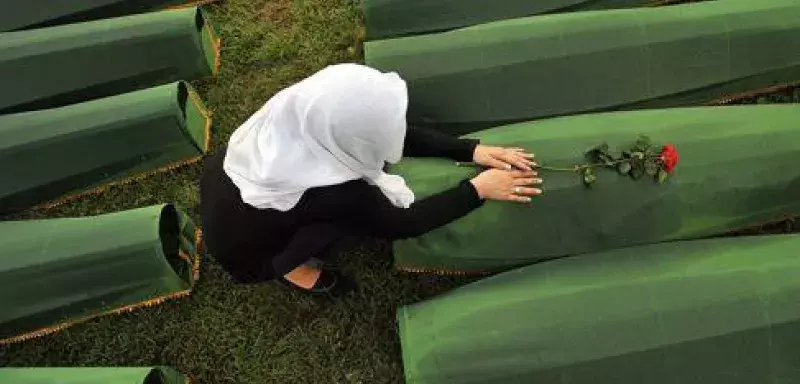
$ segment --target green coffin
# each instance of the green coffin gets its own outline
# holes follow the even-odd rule
[[[606,141],[615,152],[628,147],[641,134],[650,136],[655,143],[674,143],[680,154],[680,161],[671,178],[664,184],[658,184],[651,178],[635,181],[612,170],[597,170],[597,182],[590,188],[585,187],[581,178],[574,172],[540,171],[545,192],[529,204],[489,202],[466,217],[418,238],[395,242],[396,263],[400,268],[410,270],[465,271],[493,271],[558,257],[672,240],[698,238],[762,224],[800,214],[800,108],[795,104],[757,106],[704,107],[595,114],[557,118],[502,127],[475,134],[485,144],[523,147],[534,152],[541,166],[569,168],[584,161],[583,154],[586,149]],[[478,169],[439,159],[407,159],[391,170],[403,176],[418,196],[423,197],[442,191],[477,173]]]
[[[130,15],[182,4],[188,2],[184,0],[73,0],[65,1],[43,0],[0,0],[0,31],[8,31],[22,29],[38,28],[56,25]]]
[[[188,295],[195,281],[200,250],[200,232],[186,215],[169,204],[98,216],[82,218],[8,222],[0,222],[0,299],[3,309],[0,313],[0,344],[16,342],[48,334],[101,315],[119,313],[141,307],[154,305],[169,299]]]
[[[428,301],[400,309],[398,318],[405,371],[408,384],[458,383],[463,384],[493,383],[648,384],[747,384],[762,383],[787,384],[800,382],[800,280],[799,235],[785,235],[681,242],[623,249],[542,263],[488,278]]]
[[[505,123],[586,112],[697,105],[755,89],[800,81],[800,17],[800,2],[793,0],[724,0],[654,8],[584,12],[542,16],[498,22],[438,34],[371,42],[366,44],[366,63],[383,70],[399,72],[407,81],[410,95],[409,122],[455,133],[465,133]]]
[[[0,214],[15,211],[64,195],[92,191],[111,182],[123,182],[135,177],[199,159],[208,148],[211,119],[202,102],[189,85],[181,82],[55,109],[0,116],[0,165],[0,210]]]
[[[190,382],[189,378],[170,367],[104,367],[102,368],[0,368],[0,382],[12,384],[185,384]]]
[[[569,12],[641,6],[653,2],[652,0],[498,0],[491,1],[479,0],[363,0],[363,8],[368,39],[383,39],[401,36],[422,34],[443,31],[496,21],[550,13]]]
[[[188,80],[212,74],[215,70],[218,57],[219,41],[199,8],[188,8],[26,31],[0,33],[0,84],[4,85],[0,97],[0,113],[9,113],[60,106],[137,90],[181,80]]]

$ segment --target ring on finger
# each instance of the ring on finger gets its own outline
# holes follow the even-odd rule
[[[514,193],[517,194],[521,194],[522,190],[522,188],[520,187],[515,187],[513,190]]]

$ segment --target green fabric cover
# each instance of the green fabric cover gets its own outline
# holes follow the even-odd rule
[[[141,13],[170,6],[186,3],[186,0],[71,0],[67,1],[59,0],[0,0],[0,32],[22,29],[40,28],[49,26],[121,16]]]
[[[188,378],[179,372],[169,367],[113,367],[91,368],[40,368],[0,368],[0,382],[11,384],[184,384],[188,383]]]
[[[696,105],[734,94],[800,80],[800,17],[800,0],[725,0],[661,7],[548,15],[497,22],[438,34],[370,42],[366,44],[366,63],[385,71],[397,71],[408,83],[410,99],[409,122],[455,133],[472,132],[502,123],[587,112]]]
[[[458,383],[463,384],[491,383],[650,384],[750,384],[759,383],[786,384],[800,382],[800,280],[799,235],[771,236],[689,241],[623,249],[542,263],[495,276],[452,291],[438,298],[399,309],[398,318],[405,372],[408,384]]]
[[[371,40],[444,31],[489,22],[550,13],[583,11],[639,6],[654,2],[650,0],[496,0],[492,1],[480,0],[363,0],[367,38]]]
[[[0,301],[4,309],[0,312],[0,344],[19,341],[53,332],[70,325],[110,312],[157,304],[167,298],[187,295],[195,280],[193,267],[197,257],[196,228],[188,217],[171,205],[161,205],[92,217],[62,219],[0,222]]]
[[[578,174],[571,172],[541,171],[544,193],[529,204],[490,202],[460,220],[415,239],[395,242],[396,263],[403,269],[471,271],[493,271],[552,258],[670,240],[697,238],[719,234],[800,214],[800,106],[786,105],[709,107],[605,113],[565,117],[501,127],[475,134],[485,144],[523,147],[535,153],[540,166],[569,167],[584,162],[583,153],[587,149],[607,141],[612,150],[619,151],[632,145],[640,134],[649,135],[656,144],[674,143],[680,154],[680,161],[671,178],[662,186],[651,178],[635,181],[610,169],[597,170],[597,183],[587,190]],[[405,178],[418,197],[425,197],[444,190],[477,173],[477,168],[439,159],[407,159],[391,170]]]
[[[5,88],[0,94],[0,114],[55,107],[146,88],[180,80],[188,80],[212,74],[217,58],[217,37],[211,37],[212,45],[207,41],[213,33],[201,10],[197,8],[188,8],[25,31],[0,33],[0,83]]]
[[[0,165],[0,180],[0,213],[15,211],[65,194],[78,192],[180,162],[198,158],[205,152],[210,119],[203,116],[204,106],[189,85],[181,82],[112,97],[54,109],[0,116]]]

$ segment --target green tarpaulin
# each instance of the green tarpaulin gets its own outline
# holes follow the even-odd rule
[[[26,31],[0,33],[0,84],[4,85],[0,97],[0,113],[11,113],[60,106],[137,90],[180,80],[188,80],[210,74],[215,70],[218,57],[219,42],[201,11],[195,7]]]
[[[689,241],[623,249],[542,263],[486,279],[422,303],[399,309],[398,320],[407,383],[511,384],[548,383],[592,384],[749,384],[760,383],[787,384],[800,382],[800,279],[796,278],[800,272],[800,235]]]
[[[190,382],[189,378],[169,367],[104,367],[100,368],[0,368],[0,382],[10,384],[186,384]]]
[[[498,0],[491,1],[480,0],[362,0],[368,39],[381,39],[443,31],[496,21],[550,13],[567,12],[630,7],[639,6],[655,2],[651,0]]]
[[[160,169],[199,159],[207,149],[211,119],[202,102],[189,85],[182,82],[54,109],[0,116],[0,179],[4,180],[0,185],[0,213],[15,211],[67,194],[90,190],[111,182],[117,182]]]
[[[697,238],[727,232],[800,214],[800,125],[800,108],[795,105],[766,105],[758,106],[703,107],[594,114],[557,118],[496,128],[473,135],[486,144],[523,147],[533,152],[541,166],[568,168],[584,163],[584,151],[606,141],[614,153],[630,147],[641,133],[650,136],[655,144],[674,143],[680,155],[680,161],[671,178],[664,184],[659,184],[651,177],[636,181],[611,169],[596,170],[597,182],[590,188],[585,187],[582,179],[574,172],[541,171],[544,193],[529,204],[490,202],[457,222],[433,231],[419,238],[395,242],[396,263],[403,269],[420,270],[492,271],[552,258],[670,240]],[[477,173],[477,169],[438,159],[406,159],[391,171],[403,176],[419,197],[428,196],[455,185],[461,180]]]
[[[65,1],[43,0],[0,0],[0,31],[6,31],[46,27],[55,25],[94,20],[140,13],[167,7],[180,5],[189,2],[185,0],[73,0]]]
[[[455,133],[471,132],[502,123],[587,112],[696,105],[746,91],[800,81],[800,17],[800,2],[795,0],[725,0],[661,7],[548,15],[497,22],[438,34],[371,42],[366,44],[366,63],[379,69],[398,72],[407,80],[410,94],[409,122]]]
[[[157,304],[165,300],[187,295],[195,282],[200,250],[200,232],[186,215],[170,205],[161,205],[93,217],[45,220],[0,222],[0,331],[0,344],[15,342],[47,334],[101,315],[121,312]]]

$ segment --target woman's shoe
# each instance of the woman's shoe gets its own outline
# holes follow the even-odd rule
[[[279,282],[297,291],[307,293],[316,296],[338,296],[349,291],[346,286],[351,285],[346,282],[348,280],[336,272],[327,269],[323,269],[314,285],[310,288],[303,288],[282,277],[278,279]]]

